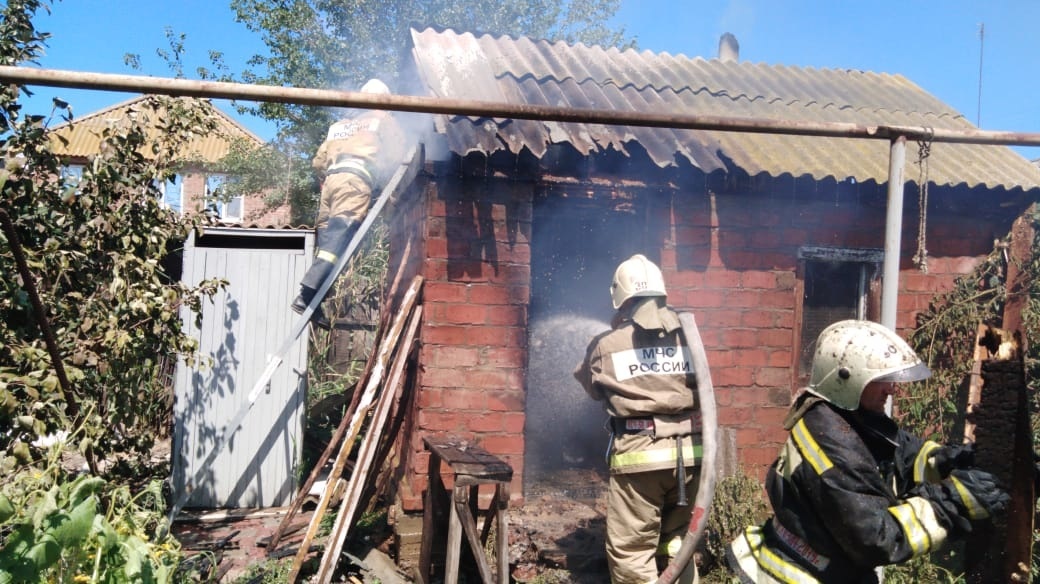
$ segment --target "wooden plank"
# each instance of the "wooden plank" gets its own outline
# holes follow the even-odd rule
[[[422,307],[416,306],[411,317],[401,350],[394,361],[391,373],[387,379],[387,388],[382,392],[373,414],[370,426],[360,446],[357,465],[348,482],[343,504],[332,529],[315,581],[324,584],[331,584],[340,553],[354,524],[371,465],[381,437],[389,411],[396,395],[395,387],[404,381],[404,368],[412,351],[421,319]],[[416,276],[416,281],[421,282],[421,277]]]
[[[993,474],[1002,486],[1013,486],[1024,466],[1028,469],[1028,481],[1032,482],[1033,462],[1030,448],[1028,464],[1024,465],[1018,461],[1016,453],[1021,412],[1025,410],[1027,389],[1022,355],[1015,341],[1016,335],[994,327],[984,327],[984,331],[976,341],[984,348],[980,362],[981,389],[978,407],[975,413],[975,439],[976,461],[980,468]],[[1013,509],[1016,500],[1013,487],[1010,512],[995,517],[991,524],[979,523],[970,535],[965,553],[966,565],[966,580],[972,583],[1015,582],[1014,575],[1019,571],[1020,551],[1013,548],[1015,539],[1014,530],[1018,520]],[[1024,514],[1031,515],[1034,501],[1030,500]],[[1028,567],[1029,557],[1024,563]]]
[[[483,583],[492,584],[494,580],[484,549],[476,531],[475,517],[470,508],[469,488],[456,485],[455,489],[454,508],[457,512],[459,521],[476,563]],[[457,580],[446,580],[446,584],[453,584]],[[449,540],[449,545],[454,544],[453,540]],[[458,540],[458,535],[453,539]]]
[[[314,466],[305,483],[299,491],[288,512],[272,535],[267,554],[272,554],[293,517],[297,514],[308,497],[312,486],[346,434],[358,405],[362,392],[357,389],[365,387],[378,360],[380,351],[375,351],[368,361],[357,383],[349,404],[334,434]],[[387,332],[387,327],[391,320],[392,311],[385,311],[381,316],[375,347],[381,347]],[[404,262],[402,262],[386,294],[387,300],[395,297],[403,275]],[[410,250],[411,239],[408,240],[404,253],[406,257]]]
[[[452,441],[441,441],[424,439],[428,448],[436,453],[449,466],[456,475],[463,475],[474,478],[498,481],[503,480],[511,480],[512,472],[512,466],[478,446]]]
[[[1007,297],[1002,320],[1002,328],[1010,332],[1014,341],[1019,345],[1016,358],[1022,370],[1023,382],[1019,387],[1014,429],[1013,470],[1009,492],[1011,499],[1008,511],[1006,550],[1004,573],[1011,581],[1024,570],[1023,582],[1027,580],[1032,558],[1032,553],[1036,498],[1034,470],[1033,437],[1027,388],[1024,381],[1024,364],[1022,357],[1028,349],[1020,333],[1023,323],[1022,313],[1027,308],[1031,286],[1030,275],[1019,267],[1032,261],[1035,233],[1030,212],[1017,218],[1012,227],[1006,278]]]
[[[374,400],[381,381],[385,365],[397,343],[406,318],[416,301],[422,281],[422,277],[416,277],[402,299],[402,305],[384,343],[377,354],[377,362],[374,367],[373,374],[366,385],[359,400],[358,407],[350,421],[349,434],[341,446],[330,475],[330,480],[334,480],[342,475],[356,439],[367,414]],[[309,545],[316,533],[321,520],[321,514],[315,513],[291,569],[288,581],[295,582],[309,549]],[[326,499],[334,494],[329,488],[322,492],[322,499]]]
[[[419,574],[420,584],[429,584],[430,581],[434,541],[439,541],[439,532],[442,526],[437,515],[442,507],[439,500],[444,489],[440,474],[441,460],[435,452],[430,455],[428,467],[428,483],[424,498],[424,508],[419,567]]]

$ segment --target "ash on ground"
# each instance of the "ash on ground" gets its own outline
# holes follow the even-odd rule
[[[525,502],[522,507],[511,508],[509,513],[510,547],[510,559],[513,579],[517,582],[570,582],[580,584],[599,584],[609,581],[605,552],[606,489],[607,481],[605,473],[587,469],[560,470],[529,482],[525,490]]]

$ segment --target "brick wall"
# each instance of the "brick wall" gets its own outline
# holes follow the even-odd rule
[[[652,223],[663,223],[667,230],[659,248],[645,251],[658,258],[668,287],[670,305],[695,313],[711,367],[721,424],[735,431],[739,462],[761,478],[787,436],[781,425],[794,391],[801,294],[798,252],[802,246],[884,248],[885,193],[875,185],[847,191],[802,180],[775,180],[763,189],[715,193],[705,182],[678,186],[672,193],[655,189],[659,202],[648,207]],[[429,455],[423,451],[422,436],[447,436],[474,441],[509,462],[514,468],[513,498],[522,496],[527,308],[530,297],[532,188],[496,180],[437,179],[420,198],[423,248],[424,316],[415,416],[400,496],[405,511],[419,510]],[[935,295],[951,288],[956,277],[970,272],[992,248],[994,234],[1006,233],[1013,216],[990,217],[931,209],[927,228],[928,274],[912,264],[918,235],[916,199],[908,196],[903,229],[898,326],[904,332]],[[607,281],[589,287],[604,297],[590,297],[589,302],[606,302]]]

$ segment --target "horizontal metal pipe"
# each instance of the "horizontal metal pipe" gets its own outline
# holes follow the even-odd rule
[[[7,83],[182,96],[367,109],[374,109],[464,116],[537,120],[578,123],[793,135],[891,140],[899,135],[911,140],[928,140],[935,142],[1001,145],[1040,146],[1040,133],[945,129],[911,126],[867,125],[852,123],[800,121],[759,118],[692,115],[670,113],[571,108],[404,95],[380,95],[338,90],[286,87],[49,69],[9,66],[0,66],[0,82]]]

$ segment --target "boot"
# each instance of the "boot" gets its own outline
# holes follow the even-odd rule
[[[291,305],[291,309],[298,314],[303,314],[316,292],[315,289],[301,285],[300,292]],[[316,326],[324,330],[331,330],[331,322],[324,313],[320,303],[315,309],[311,316],[310,322]]]

